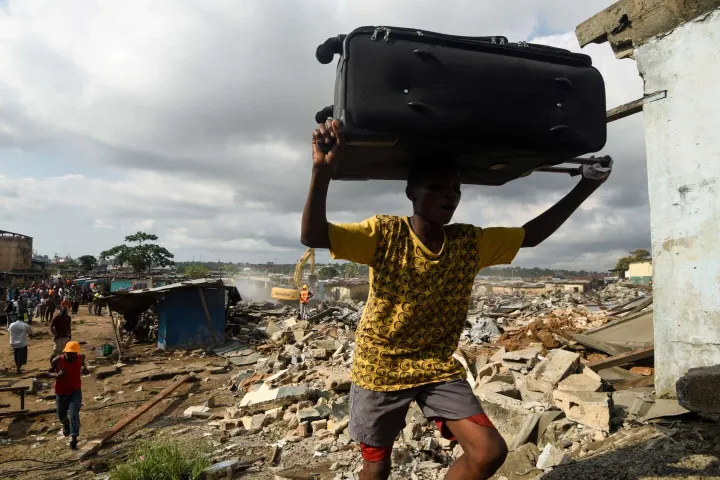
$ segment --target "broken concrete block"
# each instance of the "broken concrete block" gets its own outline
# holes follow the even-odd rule
[[[241,419],[226,419],[218,421],[221,431],[229,431],[240,427],[244,425]]]
[[[533,412],[526,410],[523,406],[523,402],[519,400],[499,394],[490,392],[479,392],[478,398],[485,413],[497,429],[507,444],[511,444],[519,431],[523,429],[528,416],[532,416]]]
[[[547,393],[551,392],[558,384],[562,380],[568,375],[576,369],[580,356],[579,354],[559,349],[551,351],[530,373],[526,379],[526,385],[529,390]]]
[[[537,361],[537,356],[542,352],[542,346],[533,346],[527,348],[505,353],[502,356],[502,365],[511,370],[520,371],[524,369],[530,370],[534,367]]]
[[[349,373],[341,376],[335,376],[328,379],[326,383],[328,389],[329,389],[336,393],[342,393],[350,391],[351,383],[350,377]]]
[[[235,407],[227,407],[223,415],[225,419],[235,419],[240,418],[244,415],[242,409]]]
[[[548,394],[532,391],[527,388],[526,381],[526,376],[519,372],[512,372],[515,380],[515,385],[520,394],[521,399],[525,402],[552,403]]]
[[[188,418],[193,416],[194,412],[199,412],[203,413],[209,411],[209,408],[203,405],[198,405],[196,406],[191,406],[184,410],[183,415],[183,416]]]
[[[121,369],[114,365],[109,366],[101,367],[95,369],[94,373],[97,379],[103,379],[119,373]]]
[[[320,430],[327,430],[327,426],[328,424],[327,420],[318,420],[311,422],[311,428],[314,433],[318,432]]]
[[[596,379],[582,373],[580,374],[574,374],[570,375],[560,382],[559,382],[556,389],[570,391],[581,391],[596,392],[602,390],[602,382],[599,377]]]
[[[348,445],[352,442],[352,438],[348,435],[344,433],[342,433],[338,435],[337,442],[338,446],[344,446]]]
[[[536,464],[537,468],[543,470],[561,465],[567,462],[568,458],[565,454],[563,449],[557,447],[551,444],[547,444],[539,456]]]
[[[676,382],[676,388],[679,404],[688,410],[704,414],[713,414],[720,413],[720,381],[720,365],[708,367],[704,367],[692,368]]]
[[[406,426],[403,430],[403,436],[404,440],[408,443],[414,440],[419,440],[422,436],[422,428],[420,424],[415,423],[411,423]]]
[[[496,473],[496,475],[520,476],[527,475],[535,470],[538,457],[540,453],[536,445],[531,443],[527,443],[510,452],[501,468]]]
[[[559,390],[555,390],[553,393],[554,404],[564,411],[567,418],[574,421],[595,429],[607,432],[610,428],[610,420],[613,406],[611,394],[600,392],[575,392]]]
[[[506,348],[503,346],[490,357],[489,362],[494,363],[501,362],[502,358],[502,357],[506,352]]]
[[[339,420],[329,420],[327,429],[333,433],[333,434],[338,435],[348,428],[349,424],[349,417]]]
[[[256,414],[251,417],[249,416],[242,417],[241,420],[244,427],[248,432],[256,432],[262,429],[262,427],[266,424],[267,418],[264,414]]]
[[[297,343],[301,343],[307,333],[305,330],[298,329],[294,329],[292,333],[295,341]]]
[[[311,358],[318,359],[327,359],[329,355],[327,351],[323,349],[319,348],[313,348],[309,349],[308,354]]]
[[[518,431],[511,444],[508,445],[509,450],[511,451],[528,442],[529,438],[536,427],[543,414],[539,412],[535,412],[525,418],[525,422]]]
[[[264,413],[269,419],[276,420],[283,414],[283,410],[282,406],[277,408],[268,410],[264,412]]]
[[[322,406],[304,408],[298,411],[296,415],[300,422],[311,422],[328,418],[332,412],[331,408],[326,405],[320,405]]]
[[[521,396],[519,391],[516,388],[514,384],[499,381],[490,382],[483,385],[479,388],[475,389],[476,395],[481,395],[485,393],[496,393],[519,400],[521,400]]]
[[[268,320],[268,323],[265,332],[268,336],[272,336],[274,334],[278,332],[280,332],[283,330],[277,324],[277,323],[272,320]]]

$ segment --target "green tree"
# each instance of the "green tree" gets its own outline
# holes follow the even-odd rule
[[[629,264],[633,262],[650,260],[651,256],[649,251],[644,249],[636,249],[638,250],[631,251],[629,256],[621,257],[617,262],[615,268],[616,270],[620,270],[624,272],[628,270]]]
[[[204,278],[209,276],[210,270],[203,265],[197,264],[195,265],[191,265],[185,268],[183,274],[191,279],[195,279]]]
[[[98,261],[95,256],[89,255],[82,255],[77,260],[80,264],[81,269],[84,271],[90,271],[97,265]]]
[[[343,270],[343,271],[345,278],[354,278],[359,276],[359,268],[357,264],[352,262],[348,262],[350,263],[345,264]]]
[[[327,265],[320,268],[317,273],[320,280],[326,280],[337,277],[339,276],[339,272],[335,267],[331,265]]]
[[[165,248],[153,243],[146,243],[146,242],[158,240],[157,235],[138,232],[136,234],[125,237],[125,242],[132,245],[119,245],[100,253],[100,260],[108,260],[112,265],[117,266],[130,265],[135,272],[143,272],[148,270],[153,267],[162,267],[174,265],[173,259],[174,255]]]

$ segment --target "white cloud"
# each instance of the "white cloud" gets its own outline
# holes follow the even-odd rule
[[[506,2],[461,0],[443,3],[419,0],[379,1],[206,1],[174,0],[110,2],[56,1],[10,1],[9,16],[0,11],[0,167],[0,218],[7,227],[34,235],[37,249],[66,251],[78,255],[107,248],[138,229],[153,231],[182,258],[203,254],[231,260],[291,261],[299,255],[299,218],[309,179],[309,140],[314,112],[331,102],[335,68],[314,61],[314,48],[327,37],[367,24],[403,25],[467,35],[505,34],[513,40],[526,39],[534,32],[565,32],[532,40],[579,51],[572,29],[576,24],[605,7],[607,1],[531,0]],[[618,252],[650,243],[641,121],[626,119],[611,128],[606,152],[616,156],[616,172],[608,183],[546,246],[520,254],[520,262],[549,261],[561,266],[605,267]],[[456,220],[483,224],[522,224],[569,190],[575,181],[562,176],[535,175],[499,188],[468,187]],[[396,182],[336,182],[331,185],[329,207],[332,220],[352,221],[377,213],[410,213],[403,186]],[[609,47],[592,45],[585,49],[606,79],[609,107],[640,97],[642,84],[632,60],[616,61]],[[597,239],[613,237],[605,248]]]

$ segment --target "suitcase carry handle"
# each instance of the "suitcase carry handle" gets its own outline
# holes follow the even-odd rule
[[[315,122],[318,124],[324,124],[327,119],[332,117],[333,113],[334,106],[330,105],[317,112],[315,116]]]
[[[323,43],[317,47],[315,55],[317,60],[322,64],[328,64],[332,62],[335,54],[341,54],[343,51],[343,41],[347,35],[338,35],[338,36],[329,38]]]
[[[566,161],[566,163],[578,164],[582,166],[576,168],[564,167],[544,167],[536,169],[536,171],[551,173],[566,173],[572,176],[580,175],[582,172],[583,165],[591,165],[600,164],[602,167],[606,168],[611,166],[613,162],[611,156],[595,157],[591,156],[590,158],[578,158]]]

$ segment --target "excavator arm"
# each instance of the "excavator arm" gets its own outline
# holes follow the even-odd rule
[[[292,301],[298,301],[300,297],[300,290],[303,284],[303,269],[308,262],[310,263],[310,269],[308,283],[313,285],[316,281],[315,252],[314,248],[308,248],[300,259],[296,265],[294,275],[292,281],[294,288],[286,288],[276,287],[272,289],[271,295],[275,300]]]

